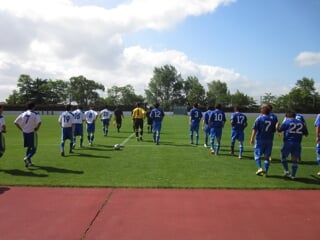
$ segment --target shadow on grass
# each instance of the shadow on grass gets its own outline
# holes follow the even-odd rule
[[[320,183],[320,178],[314,175],[309,175],[312,177],[310,178],[302,177],[298,177],[294,179],[294,180],[288,177],[285,177],[277,175],[268,175],[268,179],[269,178],[281,179],[285,181],[290,181],[294,183],[295,182],[299,182],[307,184],[312,184],[316,185]]]
[[[5,192],[10,190],[10,188],[6,187],[0,187],[0,194],[6,193]]]
[[[34,170],[39,169],[47,171],[49,173],[54,173],[71,174],[82,174],[85,172],[83,171],[71,170],[69,169],[59,168],[47,166],[33,165],[35,166],[31,166],[33,167],[29,169],[32,170]]]
[[[28,170],[29,171],[25,171],[18,169],[9,169],[7,170],[4,169],[0,170],[0,171],[11,175],[17,176],[30,177],[48,177],[48,175],[46,174],[38,174]]]
[[[94,158],[102,158],[106,159],[111,157],[108,156],[94,155],[93,154],[83,153],[77,153],[77,155],[76,153],[77,157],[81,157]]]

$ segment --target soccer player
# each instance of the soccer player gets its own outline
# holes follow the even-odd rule
[[[210,138],[211,154],[213,154],[218,155],[220,150],[220,145],[222,134],[222,130],[225,124],[226,120],[225,114],[224,111],[221,110],[221,104],[215,104],[215,108],[214,110],[210,112],[209,119],[208,124],[209,122],[210,132]],[[216,148],[214,144],[215,139],[217,140],[216,144]]]
[[[74,116],[74,125],[73,142],[73,149],[75,148],[76,144],[76,137],[78,136],[80,137],[79,142],[80,140],[80,148],[84,147],[83,146],[83,122],[85,121],[85,117],[84,112],[82,106],[79,106],[72,112]]]
[[[103,132],[104,136],[107,136],[108,134],[108,130],[111,118],[112,118],[112,112],[109,110],[107,105],[105,105],[104,109],[99,112],[99,116],[102,122],[103,128]]]
[[[316,154],[318,166],[320,166],[320,114],[318,114],[315,121],[315,125],[314,123],[316,130]],[[316,174],[319,176],[320,176],[320,171]]]
[[[295,118],[300,121],[304,124],[308,132],[307,124],[302,114],[300,113],[295,113]],[[299,156],[298,159],[299,162],[301,162],[301,156]],[[286,119],[286,116],[283,121],[283,123]],[[300,154],[302,153],[302,149],[301,148]]]
[[[159,103],[156,103],[151,111],[149,115],[152,120],[152,124],[153,140],[156,145],[159,145],[160,134],[162,125],[162,121],[164,117],[164,111],[159,107]]]
[[[193,140],[194,134],[195,132],[195,144],[198,145],[199,141],[199,132],[200,122],[202,118],[202,113],[200,109],[198,107],[198,103],[194,103],[193,106],[193,107],[190,111],[189,115],[190,135],[190,143],[193,144],[194,142]]]
[[[144,109],[142,107],[140,102],[138,102],[132,112],[132,117],[134,130],[136,137],[137,141],[142,141],[143,139],[143,130],[144,118],[146,117],[146,113]]]
[[[281,162],[283,166],[284,170],[284,176],[289,178],[290,172],[288,166],[287,157],[291,154],[292,167],[291,178],[295,179],[298,167],[298,161],[301,154],[301,143],[303,135],[307,136],[308,132],[305,124],[300,120],[296,119],[296,112],[288,111],[285,116],[286,116],[285,120],[281,124],[277,124],[277,132],[283,132],[283,145],[281,149]]]
[[[234,151],[235,141],[238,140],[239,142],[239,153],[238,158],[242,160],[243,150],[244,134],[244,130],[247,126],[247,118],[245,114],[240,112],[238,106],[235,106],[234,108],[234,112],[231,116],[230,122],[231,122],[232,129],[231,134],[231,151],[230,153],[233,157],[234,155]]]
[[[208,144],[208,140],[210,133],[210,128],[208,124],[210,112],[212,111],[212,107],[210,105],[207,109],[207,111],[203,114],[202,129],[203,130],[205,135],[204,142],[204,146],[206,149],[209,145]]]
[[[71,106],[72,105],[68,104],[65,109],[60,115],[58,119],[61,129],[61,135],[60,152],[61,156],[65,156],[64,148],[66,139],[67,140],[71,140],[70,141],[69,153],[74,153],[72,152],[73,144],[74,144],[73,141],[74,137],[73,134],[74,116],[72,112],[71,111]]]
[[[153,120],[150,116],[151,110],[152,112],[152,107],[150,107],[146,113],[147,121],[147,131],[148,133],[152,133]]]
[[[95,111],[94,111],[92,106],[90,106],[89,110],[85,111],[86,126],[87,134],[87,138],[89,142],[90,147],[91,146],[93,145],[95,130],[95,122],[98,115],[99,114]]]
[[[122,120],[124,117],[123,111],[121,110],[119,106],[114,110],[115,119],[116,123],[117,131],[120,132],[120,129],[122,125]]]
[[[27,148],[25,157],[24,158],[25,166],[28,167],[33,165],[31,158],[33,157],[36,152],[37,148],[37,132],[39,129],[41,125],[41,119],[38,113],[34,111],[35,107],[35,103],[30,101],[27,105],[27,110],[20,114],[14,121],[14,123],[18,129],[22,131],[23,135],[24,145],[25,148]]]
[[[256,175],[262,175],[267,176],[269,168],[270,162],[270,158],[272,151],[274,134],[276,130],[276,125],[277,123],[273,115],[274,114],[270,114],[271,110],[268,105],[264,104],[260,110],[261,114],[257,117],[252,128],[251,136],[250,140],[250,144],[254,146],[254,159],[258,168]],[[262,169],[261,160],[262,156],[264,156],[264,169]]]
[[[0,158],[2,157],[5,151],[5,142],[4,133],[6,133],[6,125],[4,116],[2,115],[3,111],[4,108],[2,104],[0,104]]]

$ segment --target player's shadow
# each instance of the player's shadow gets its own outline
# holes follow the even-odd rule
[[[48,175],[46,174],[39,174],[32,172],[34,171],[29,171],[33,169],[28,169],[28,171],[24,171],[19,169],[3,169],[1,170],[0,171],[5,173],[8,174],[15,176],[33,177],[48,177]]]
[[[95,155],[87,153],[76,153],[75,155],[78,157],[94,158],[101,158],[106,159],[111,157],[109,156],[107,156]]]
[[[84,172],[85,171],[80,171],[67,169],[54,167],[49,166],[45,166],[35,165],[30,168],[30,170],[32,170],[39,169],[47,171],[49,173],[54,173],[71,174],[83,174]]]
[[[299,177],[298,177],[293,180],[291,178],[287,177],[285,177],[277,175],[268,175],[268,179],[269,178],[281,179],[285,181],[290,181],[294,183],[295,182],[299,182],[307,184],[319,185],[320,182],[320,178],[313,175],[310,176],[313,178]]]

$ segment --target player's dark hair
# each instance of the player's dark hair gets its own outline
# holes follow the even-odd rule
[[[215,103],[215,108],[217,109],[221,109],[221,104],[217,103],[216,105]]]
[[[198,107],[198,103],[194,103],[193,106],[194,107]]]
[[[296,113],[294,111],[290,110],[286,112],[285,116],[288,118],[295,118],[296,117]]]
[[[32,102],[28,102],[27,105],[27,109],[30,110],[34,108],[35,108],[35,103],[31,101]]]
[[[271,111],[270,107],[266,104],[265,104],[261,106],[261,113],[265,115],[269,115]]]
[[[159,103],[155,103],[154,106],[156,108],[158,108],[160,106]]]

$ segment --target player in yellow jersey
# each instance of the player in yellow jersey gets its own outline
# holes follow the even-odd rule
[[[136,136],[137,141],[141,141],[143,140],[142,135],[143,137],[143,127],[144,119],[146,116],[146,111],[141,107],[141,103],[139,102],[138,102],[132,112],[132,116],[134,128]]]

